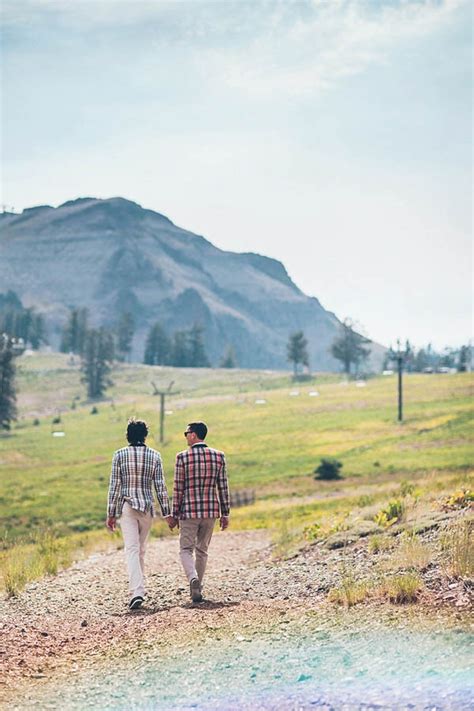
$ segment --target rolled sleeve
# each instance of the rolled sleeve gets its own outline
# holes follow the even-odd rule
[[[183,501],[184,494],[185,472],[184,464],[180,456],[177,454],[175,465],[173,496],[173,505],[172,509],[174,518],[179,518],[180,513]]]
[[[170,506],[168,494],[165,482],[163,469],[161,459],[158,457],[153,475],[153,480],[157,498],[160,506],[163,517],[166,517],[170,515]]]
[[[121,491],[121,480],[120,459],[118,453],[115,453],[112,461],[112,465],[109,484],[108,500],[107,513],[108,517],[116,517],[117,515],[118,502]]]
[[[228,480],[226,468],[226,463],[225,456],[222,456],[222,463],[218,474],[217,481],[220,509],[221,516],[229,516],[230,512],[230,501]]]

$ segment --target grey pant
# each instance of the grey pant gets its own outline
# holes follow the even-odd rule
[[[192,518],[180,520],[180,557],[186,575],[189,581],[197,577],[202,584],[208,556],[207,550],[212,537],[215,522],[216,518]]]

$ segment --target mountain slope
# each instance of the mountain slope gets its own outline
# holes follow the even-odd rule
[[[282,263],[254,253],[237,254],[220,250],[203,238],[176,226],[167,217],[121,198],[106,199],[80,198],[55,208],[44,206],[26,209],[20,214],[4,213],[0,218],[0,291],[11,289],[19,295],[25,305],[34,305],[47,316],[53,345],[57,345],[61,328],[67,316],[68,308],[75,306],[88,307],[92,324],[113,325],[122,311],[132,311],[138,324],[134,344],[134,357],[141,360],[147,331],[152,323],[159,320],[169,332],[200,322],[205,329],[206,349],[211,361],[216,364],[229,345],[233,345],[240,367],[286,367],[286,343],[291,332],[302,328],[309,342],[311,365],[314,369],[333,369],[337,366],[328,349],[337,332],[339,322],[334,315],[324,310],[317,299],[305,296],[291,280]]]

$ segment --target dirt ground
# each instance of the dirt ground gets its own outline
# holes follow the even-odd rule
[[[326,592],[337,582],[342,559],[362,578],[369,572],[372,564],[366,541],[360,541],[344,551],[312,546],[289,560],[275,561],[271,555],[271,542],[265,531],[237,532],[216,532],[211,544],[204,590],[205,602],[192,605],[179,560],[177,536],[150,541],[147,553],[147,598],[142,610],[130,612],[127,607],[128,594],[123,550],[96,554],[53,577],[49,577],[28,585],[18,597],[0,600],[0,701],[7,708],[23,708],[18,702],[28,690],[39,688],[47,680],[84,670],[102,660],[129,653],[144,643],[160,645],[176,644],[178,639],[189,641],[209,629],[237,632],[249,626],[265,626],[284,616],[295,619],[326,604]],[[419,605],[434,608],[442,604],[464,611],[469,605],[469,596],[463,584],[441,579],[439,571],[432,567],[426,574],[426,589]]]

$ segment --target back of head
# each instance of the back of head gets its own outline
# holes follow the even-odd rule
[[[199,439],[203,440],[206,438],[208,431],[207,425],[203,422],[192,422],[187,425],[189,431],[194,432]]]
[[[126,437],[128,441],[131,445],[144,444],[146,438],[148,434],[148,427],[146,422],[132,418],[128,421]]]

